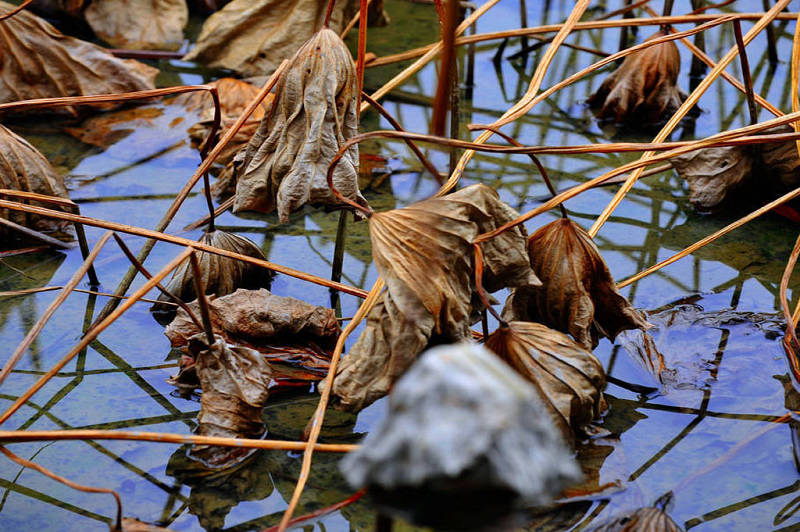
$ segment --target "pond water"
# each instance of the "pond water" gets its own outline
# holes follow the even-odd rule
[[[645,396],[611,383],[606,391],[611,408],[603,423],[611,435],[580,447],[588,489],[621,480],[626,488],[603,499],[572,503],[553,513],[531,515],[526,530],[582,530],[617,513],[648,505],[670,489],[676,493],[670,514],[682,527],[700,530],[787,530],[800,528],[800,480],[794,458],[792,427],[769,422],[799,403],[787,379],[777,295],[780,278],[796,236],[797,224],[771,213],[622,291],[636,307],[652,311],[653,336],[671,371],[663,391]],[[300,454],[261,451],[238,470],[213,478],[194,473],[182,446],[122,440],[10,444],[9,449],[77,482],[114,489],[122,495],[125,514],[177,530],[258,530],[278,523],[299,475]],[[168,101],[145,104],[121,115],[108,112],[106,125],[93,124],[98,138],[76,140],[48,117],[11,124],[13,129],[36,145],[64,173],[71,197],[86,215],[151,229],[200,161],[186,131],[199,117]],[[195,429],[199,399],[181,397],[166,380],[178,370],[163,330],[141,302],[128,311],[5,423],[4,429],[121,429],[189,434]],[[688,188],[671,170],[646,178],[636,185],[595,239],[617,280],[621,280],[669,256],[761,205],[751,205],[711,215],[696,214],[688,201]],[[104,530],[115,511],[111,496],[80,493],[4,459],[0,463],[0,530]],[[270,261],[325,277],[330,275],[338,215],[308,208],[281,225],[275,217],[220,216],[218,226],[254,239]],[[607,68],[553,95],[506,130],[524,144],[568,145],[610,141],[612,133],[599,126],[583,103],[611,69]],[[460,109],[461,137],[466,138],[465,124],[491,122],[521,97],[544,48],[531,52],[527,59],[492,61],[500,43],[492,41],[475,46],[472,97],[463,92]],[[85,325],[107,299],[73,292],[0,390],[0,400],[6,407],[77,342]],[[391,174],[364,179],[363,193],[377,211],[400,207],[432,195],[438,185],[400,141],[365,142],[363,151],[384,158]],[[503,200],[522,212],[539,204],[548,192],[528,157],[478,153],[467,168],[462,184],[485,183],[497,189]],[[392,24],[370,31],[368,50],[381,56],[435,41],[438,28],[432,5],[385,0]],[[82,261],[78,249],[2,258],[0,262],[0,290],[64,285]],[[781,109],[788,111],[792,22],[775,23],[780,62],[770,71],[764,34],[748,46],[756,91]],[[436,66],[429,65],[385,99],[385,106],[408,130],[427,132],[436,80]],[[743,95],[719,79],[701,100],[693,136],[701,137],[746,124],[746,104]],[[504,0],[478,21],[478,33],[519,27],[521,11],[531,26],[564,21],[573,3]],[[298,439],[317,403],[316,393],[297,391],[272,395],[264,414],[270,438]],[[353,491],[337,472],[338,455],[318,453],[296,516],[346,499]],[[636,158],[636,154],[541,156],[558,190],[577,184]],[[10,354],[58,291],[0,299],[0,342]],[[366,224],[349,222],[342,282],[368,290],[376,278]],[[621,338],[613,345],[604,339],[596,351],[611,377],[645,386],[656,385],[630,354],[637,346],[636,338]],[[355,418],[332,411],[328,414],[321,441],[355,443],[381,418],[386,405],[380,400]],[[301,526],[304,531],[368,531],[374,528],[374,512],[361,501]],[[594,189],[566,203],[569,215],[587,229],[614,194],[615,187]],[[222,75],[183,61],[154,62],[161,70],[160,85],[201,83]],[[597,56],[574,48],[560,48],[542,87],[547,87],[597,60]],[[119,248],[109,243],[96,261],[102,291],[112,292],[129,265]],[[271,291],[321,305],[330,304],[328,289],[279,274]],[[619,29],[575,32],[568,43],[609,53],[619,49]],[[203,232],[180,229],[205,214],[204,198],[195,192],[184,204],[168,231],[196,240]],[[732,28],[721,25],[705,35],[709,56],[719,59],[734,43]],[[146,263],[155,272],[178,253],[178,247],[159,243]],[[405,65],[369,69],[366,88],[375,90]],[[690,52],[681,47],[681,88],[689,90]],[[425,148],[437,168],[447,169],[449,153],[435,148]],[[370,111],[362,119],[363,130],[391,127]],[[352,316],[361,300],[343,295],[340,315]],[[529,221],[528,232],[559,216],[555,210]],[[616,0],[586,14],[594,19],[625,4]],[[736,1],[738,12],[762,11],[761,1]],[[673,13],[691,12],[689,1],[677,0]],[[520,39],[511,39],[502,56],[519,51]],[[633,38],[643,40],[657,29],[643,26]],[[126,235],[124,239],[135,252],[144,240]],[[469,64],[466,48],[460,55],[462,80]],[[90,245],[103,231],[87,227]],[[769,428],[735,453],[736,445]],[[727,70],[741,80],[737,61]],[[415,530],[409,524],[397,523],[395,530]]]

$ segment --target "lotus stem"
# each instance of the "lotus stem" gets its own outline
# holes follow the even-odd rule
[[[473,243],[474,259],[474,276],[476,291],[485,309],[490,312],[499,323],[501,327],[507,328],[508,324],[503,319],[490,302],[483,286],[482,280],[484,268],[482,251],[478,243]],[[486,333],[484,331],[484,337],[486,337]]]
[[[343,263],[345,246],[347,222],[347,211],[341,210],[339,216],[334,251],[331,270],[331,280],[335,282],[340,282],[343,270]],[[330,288],[331,308],[337,310],[337,315],[341,315],[341,309],[339,292]]]
[[[357,52],[357,75],[358,85],[356,105],[357,114],[360,119],[361,105],[361,101],[364,83],[365,61],[368,20],[368,12],[369,0],[360,0],[359,17],[358,47]]]
[[[19,5],[15,8],[4,15],[0,16],[0,21],[2,21],[12,17],[24,9],[34,1],[32,0],[25,0]]]
[[[748,105],[750,120],[750,124],[752,125],[758,122],[758,113],[755,101],[751,73],[745,45],[743,40],[740,21],[736,18],[733,22],[733,26],[735,39],[738,50],[741,65],[746,97]]]
[[[328,0],[327,8],[325,16],[322,27],[323,29],[327,29],[329,26],[330,20],[336,0]]]
[[[288,526],[294,526],[308,520],[318,518],[343,508],[361,499],[366,493],[366,489],[361,489],[351,496],[339,502],[334,504],[295,518],[289,521]],[[278,532],[278,526],[273,526],[261,532]]]
[[[205,287],[202,278],[202,272],[197,255],[194,249],[190,248],[191,252],[189,257],[193,273],[193,277],[198,305],[200,309],[203,325],[203,329],[206,335],[208,344],[211,345],[215,342],[210,316],[209,305],[205,292]]]
[[[443,20],[441,20],[442,51],[438,82],[434,101],[431,131],[435,136],[444,136],[447,113],[450,106],[451,94],[455,72],[455,33],[458,15],[458,0],[446,0]]]

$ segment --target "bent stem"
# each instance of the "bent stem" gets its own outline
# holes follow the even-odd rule
[[[793,248],[782,276],[779,288],[779,297],[781,306],[786,322],[786,334],[785,349],[795,379],[794,383],[800,383],[800,364],[795,349],[800,347],[800,343],[796,335],[796,327],[787,297],[789,280],[800,255],[800,235],[799,235]]]
[[[482,251],[478,243],[473,243],[474,259],[474,278],[476,287],[476,291],[480,299],[486,310],[488,310],[499,323],[502,328],[507,328],[508,324],[502,318],[490,302],[483,286],[482,280],[484,268]]]
[[[191,252],[189,257],[193,273],[193,278],[197,297],[197,301],[201,312],[201,316],[203,324],[203,329],[206,335],[209,346],[215,342],[210,316],[209,304],[205,292],[205,287],[202,278],[202,272],[196,252],[191,248]]]

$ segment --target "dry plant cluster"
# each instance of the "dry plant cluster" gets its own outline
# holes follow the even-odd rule
[[[77,439],[114,439],[193,444],[192,457],[213,469],[243,461],[255,448],[303,451],[302,471],[278,531],[297,523],[295,510],[310,474],[314,452],[348,452],[353,482],[385,495],[422,481],[402,470],[399,481],[374,464],[382,455],[364,446],[317,443],[329,405],[355,413],[388,394],[391,415],[410,416],[404,423],[426,425],[418,403],[457,401],[459,391],[436,379],[438,359],[422,352],[438,344],[477,343],[452,361],[453,380],[476,378],[476,393],[489,396],[498,388],[520,389],[512,399],[530,402],[546,428],[526,427],[543,438],[542,448],[564,453],[578,440],[602,430],[606,374],[593,352],[601,338],[613,339],[624,330],[648,331],[648,320],[618,290],[677,261],[761,215],[800,196],[800,20],[793,40],[791,111],[784,113],[753,92],[745,47],[776,20],[798,20],[782,0],[760,13],[711,12],[725,6],[710,5],[685,15],[672,15],[669,0],[660,16],[644,0],[595,21],[587,18],[590,0],[578,0],[563,24],[465,36],[465,30],[500,1],[488,0],[464,17],[456,1],[436,2],[442,39],[426,47],[379,58],[367,55],[367,24],[387,23],[379,2],[234,0],[222,6],[213,5],[197,42],[185,58],[258,80],[253,84],[227,77],[206,85],[155,88],[156,70],[133,58],[175,57],[188,16],[185,0],[123,2],[108,0],[42,2],[47,13],[83,20],[112,50],[65,35],[28,9],[0,2],[0,118],[49,113],[80,116],[141,100],[172,96],[188,109],[202,109],[204,120],[190,129],[203,160],[154,229],[82,216],[52,165],[30,144],[0,124],[0,234],[7,249],[31,244],[62,247],[71,225],[86,260],[4,363],[1,384],[85,274],[97,285],[93,261],[113,236],[132,265],[110,300],[76,344],[0,416],[3,424],[121,315],[156,289],[160,292],[152,307],[173,347],[183,350],[179,372],[171,381],[186,393],[202,390],[198,430],[192,435],[95,430],[0,430],[2,442]],[[666,162],[689,184],[692,203],[700,210],[719,209],[754,181],[770,195],[768,204],[621,283],[616,283],[593,238],[639,179],[664,168]],[[253,242],[215,227],[215,217],[225,211],[275,213],[281,223],[306,206],[339,210],[367,223],[379,280],[367,291],[341,283],[341,266],[327,279],[270,262]],[[548,35],[525,94],[494,123],[469,125],[478,134],[472,141],[444,136],[444,123],[453,101],[454,59],[459,47],[483,41]],[[576,146],[524,146],[502,131],[550,95],[616,61],[620,62],[589,101],[599,120],[623,126],[660,125],[651,143],[611,143]],[[376,213],[359,190],[359,142],[382,138],[404,140],[441,185],[434,197],[397,209]],[[460,178],[478,151],[527,155],[554,195],[529,212],[518,213],[485,184],[458,188]],[[655,25],[659,29],[639,45],[625,47],[546,89],[542,87],[550,63],[573,31]],[[751,124],[697,140],[669,142],[670,135],[720,76],[747,96]],[[261,414],[274,379],[319,382],[319,404],[301,441],[265,440]],[[440,55],[432,134],[404,131],[378,101]],[[639,158],[558,194],[537,155],[642,152]],[[679,43],[718,25],[731,28],[738,43],[716,62],[694,47],[691,52],[710,69],[688,95],[679,90]],[[361,306],[343,329],[332,310],[268,291],[276,273],[363,298]],[[491,477],[526,503],[545,504],[558,497],[505,481],[499,470],[513,468],[488,452],[513,454],[514,442],[488,434],[486,448],[471,449]],[[200,180],[209,209],[203,236],[197,242],[165,232],[178,210]],[[562,203],[609,181],[621,184],[613,199],[587,231],[568,217]],[[781,282],[781,301],[787,324],[784,345],[796,382],[800,382],[796,330],[800,309],[788,306],[788,282],[800,252],[799,237]],[[660,530],[678,528],[665,513],[667,497],[601,530],[618,530],[625,522]],[[362,93],[365,68],[410,59],[414,62],[373,94]],[[448,173],[439,173],[418,147],[420,143],[443,145],[461,154]],[[148,272],[146,259],[156,241],[178,245],[182,250],[160,271]],[[434,474],[435,482],[424,489],[459,490],[442,478],[475,473],[470,462]],[[373,108],[396,129],[359,133],[359,118]],[[524,222],[559,206],[564,216],[528,235]],[[73,483],[0,447],[6,457],[84,491],[109,492]],[[651,352],[639,360],[658,380],[669,361]],[[121,508],[113,527],[129,530],[157,529],[122,516]],[[514,376],[477,380],[471,364]],[[128,249],[120,233],[147,239],[137,256]],[[341,37],[357,26],[359,35],[355,59]],[[90,248],[84,234],[85,225],[108,231]],[[413,440],[392,447],[404,460],[415,452]],[[740,60],[745,79],[737,81],[724,69]],[[551,474],[566,485],[575,475],[567,466]],[[345,342],[363,321],[365,326],[345,355]],[[405,437],[388,425],[379,431],[387,439]],[[148,280],[131,294],[128,290],[137,274]],[[437,393],[417,397],[412,381]],[[505,303],[489,295],[502,289],[512,291]],[[759,122],[757,106],[775,116]],[[498,329],[489,331],[487,312],[496,318]],[[693,23],[692,29],[676,31],[678,23]],[[651,16],[630,18],[636,8]],[[743,19],[753,24],[742,34]]]

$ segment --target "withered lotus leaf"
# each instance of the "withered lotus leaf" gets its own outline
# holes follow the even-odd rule
[[[469,327],[477,318],[476,311],[482,308],[475,295],[472,242],[479,234],[490,231],[517,217],[517,213],[498,198],[497,191],[479,183],[443,197],[426,200],[407,207],[373,215],[369,220],[373,252],[377,269],[386,281],[386,292],[368,315],[366,328],[339,366],[332,391],[336,405],[347,410],[358,411],[384,395],[433,339],[438,343],[465,340],[470,336]],[[490,292],[505,287],[520,287],[540,284],[532,270],[526,253],[524,228],[516,227],[481,245],[484,266],[483,285]]]
[[[593,240],[581,227],[571,220],[562,218],[548,224],[536,231],[527,241],[531,265],[543,283],[541,287],[527,286],[513,291],[504,308],[503,317],[508,321],[535,321],[570,335],[587,350],[593,350],[602,335],[612,340],[623,330],[638,328],[646,329],[650,327],[643,315],[632,307],[626,298],[619,293],[606,264]]]
[[[590,106],[598,110],[598,117],[612,119],[618,123],[640,120],[644,122],[658,122],[679,107],[685,98],[677,85],[680,66],[680,55],[676,44],[671,41],[644,49],[627,56],[617,70],[604,80],[600,87],[589,99]],[[664,36],[662,31],[651,36],[648,40]]]
[[[211,345],[206,344],[202,334],[192,338],[190,347],[196,355],[196,370],[202,392],[197,434],[207,436],[238,437],[259,437],[264,431],[261,412],[267,400],[271,373],[269,365],[257,351],[245,347],[229,345],[222,339],[218,339]],[[207,446],[196,446],[191,453],[209,463],[230,459],[230,453],[223,449]]]
[[[280,221],[287,222],[289,214],[307,204],[340,205],[327,185],[327,173],[329,164],[343,143],[357,133],[358,123],[357,96],[358,86],[353,59],[348,49],[339,36],[328,28],[317,33],[297,51],[279,81],[273,108],[262,121],[257,131],[245,149],[234,158],[237,179],[234,212],[253,211],[269,213],[277,209]],[[353,144],[336,166],[333,176],[333,183],[342,195],[363,205],[368,204],[358,189],[358,146]]]
[[[118,93],[149,89],[154,88],[154,80],[158,70],[137,61],[116,58],[101,47],[62,34],[47,22],[27,11],[23,10],[0,25],[0,50],[4,50],[0,58],[0,103],[39,98]],[[0,15],[7,13],[16,7],[0,0]]]
[[[324,21],[327,3],[317,0],[234,0],[209,17],[205,22],[195,45],[184,59],[200,62],[211,67],[230,69],[244,76],[259,76],[271,74],[283,60],[292,57],[300,46],[311,38]],[[350,0],[335,3],[328,28],[339,34],[342,30],[357,9],[357,2]]]
[[[185,0],[93,0],[84,11],[86,21],[98,37],[114,47],[133,49],[154,49],[175,50],[179,48],[183,39],[183,30],[188,21],[188,8]]]
[[[672,493],[670,492],[657,500],[652,507],[641,508],[631,512],[616,516],[610,520],[590,529],[590,532],[683,532],[683,529],[665,512],[672,499]]]
[[[506,327],[502,326],[488,337],[485,345],[526,379],[533,384],[555,425],[562,433],[567,441],[573,441],[574,431],[579,431],[601,416],[606,407],[602,392],[605,385],[605,375],[602,365],[594,355],[563,333],[534,322],[509,322]]]
[[[172,529],[159,526],[141,521],[135,518],[127,517],[123,517],[120,524],[121,532],[172,532]]]
[[[202,283],[207,293],[222,296],[233,293],[239,288],[258,288],[269,285],[274,274],[269,270],[241,261],[206,252],[197,251],[202,277]],[[205,233],[200,239],[201,243],[265,260],[263,253],[259,247],[247,238],[222,231],[217,230]],[[174,295],[186,302],[196,299],[194,276],[190,261],[186,260],[176,268],[166,288]],[[168,315],[170,322],[175,308],[171,306],[156,302],[150,310]],[[172,301],[167,295],[161,294],[158,299],[161,303]]]
[[[67,191],[62,177],[43,155],[24,139],[0,124],[0,188],[35,193],[69,199]],[[19,224],[29,226],[35,230],[47,232],[63,230],[67,224],[53,219],[2,209],[0,216]],[[40,206],[59,209],[57,206],[31,201],[31,203]],[[5,236],[5,227],[0,229],[0,236]]]

